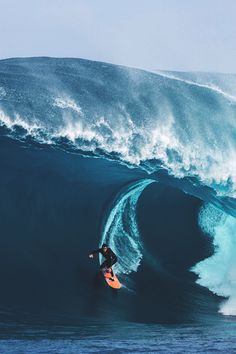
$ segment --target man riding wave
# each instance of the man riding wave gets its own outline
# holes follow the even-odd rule
[[[114,274],[112,268],[112,267],[117,261],[117,257],[115,253],[109,248],[107,244],[104,243],[100,249],[95,250],[89,254],[90,259],[91,258],[94,258],[95,255],[99,253],[106,259],[100,266],[100,270],[104,272],[105,271],[109,272],[111,275],[110,281],[111,280],[115,281],[114,280]]]

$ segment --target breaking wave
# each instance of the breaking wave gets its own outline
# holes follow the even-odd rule
[[[103,220],[102,235],[98,237],[97,243],[107,241],[117,254],[123,253],[116,269],[119,274],[138,273],[145,256],[145,244],[137,215],[137,207],[147,187],[154,182],[160,181],[171,188],[176,188],[193,198],[190,204],[194,204],[195,197],[202,203],[198,218],[198,225],[206,240],[213,245],[213,252],[203,257],[199,249],[199,260],[191,263],[189,269],[198,276],[196,283],[227,299],[220,306],[220,311],[226,315],[236,315],[236,287],[235,283],[236,265],[235,261],[236,243],[235,233],[236,157],[236,75],[198,73],[152,72],[78,59],[31,58],[0,60],[0,127],[1,143],[5,149],[4,141],[16,142],[33,152],[36,148],[63,152],[67,152],[70,160],[72,155],[98,157],[105,161],[114,164],[108,178],[102,168],[98,170],[108,185],[118,173],[120,181],[114,191],[106,212],[99,220]],[[60,218],[60,211],[46,205],[47,214]],[[2,156],[2,164],[11,178],[14,174]],[[91,167],[93,177],[86,176],[89,182],[91,178],[95,184],[96,169]],[[11,192],[5,194],[4,202],[8,205]],[[118,165],[125,165],[123,172],[115,172]],[[50,174],[48,165],[42,175]],[[78,178],[71,172],[71,180]],[[42,203],[35,201],[36,209]],[[97,202],[96,191],[94,198],[95,206]],[[27,180],[29,174],[22,172]],[[153,252],[152,257],[159,257]],[[83,205],[80,211],[83,215]],[[30,164],[25,170],[30,169]],[[34,186],[36,181],[31,181]]]

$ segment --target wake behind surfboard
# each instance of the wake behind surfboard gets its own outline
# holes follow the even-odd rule
[[[107,283],[111,288],[115,289],[119,289],[121,288],[121,284],[118,279],[116,275],[114,273],[113,279],[115,280],[111,280],[111,275],[110,271],[107,271],[107,270],[103,272],[104,276],[105,279]]]

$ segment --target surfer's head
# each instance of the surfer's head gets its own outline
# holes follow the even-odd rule
[[[102,244],[102,248],[105,252],[108,248],[107,244],[103,243],[105,244]]]

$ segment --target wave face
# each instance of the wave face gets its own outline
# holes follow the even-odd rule
[[[0,192],[1,196],[0,209],[2,234],[0,252],[1,269],[6,270],[2,277],[3,290],[0,295],[1,307],[50,312],[54,309],[80,315],[96,314],[138,321],[169,322],[194,320],[209,316],[232,315],[236,315],[235,253],[236,129],[236,75],[163,72],[154,73],[103,63],[74,59],[31,58],[0,60]],[[115,268],[125,285],[119,298],[111,297],[99,279],[91,277],[97,267],[87,259],[87,254],[104,241],[110,244],[118,255],[119,261]]]

